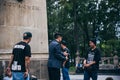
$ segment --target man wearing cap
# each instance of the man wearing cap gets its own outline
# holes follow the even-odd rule
[[[62,40],[62,35],[60,33],[56,33],[54,36],[55,40],[52,41],[49,45],[49,55],[48,62],[48,66],[49,80],[60,80],[60,69],[62,66],[62,62],[67,60],[67,58],[62,54],[68,54],[66,52],[62,52],[61,46],[60,43]]]
[[[97,75],[99,68],[99,61],[101,60],[100,51],[96,46],[96,40],[95,39],[91,39],[89,42],[90,49],[88,49],[87,54],[83,63],[84,67],[84,80],[90,80],[91,77],[92,79],[93,80],[97,80],[98,73]]]
[[[31,40],[32,36],[32,33],[28,32],[25,32],[23,35],[23,41],[21,41],[18,43],[14,45],[13,50],[11,57],[11,59],[7,68],[8,72],[11,72],[12,70],[12,74],[13,80],[29,80],[29,70],[30,64],[31,50],[30,45],[28,44]]]

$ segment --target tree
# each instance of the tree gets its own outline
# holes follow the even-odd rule
[[[64,38],[68,43],[68,47],[70,48],[72,55],[72,57],[75,57],[75,53],[78,51],[82,52],[80,56],[84,56],[84,52],[85,53],[88,46],[88,41],[89,43],[90,38],[95,37],[96,39],[96,35],[101,41],[102,44],[105,40],[105,42],[109,42],[111,40],[117,41],[116,32],[116,23],[117,25],[120,21],[120,0],[48,0],[47,2],[48,20],[49,41],[53,39],[53,35],[55,32],[59,32],[63,33],[64,37]],[[106,45],[110,45],[112,44],[108,44]]]

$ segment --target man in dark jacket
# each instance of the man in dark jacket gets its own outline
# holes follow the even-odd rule
[[[62,35],[60,33],[56,33],[54,36],[55,40],[52,41],[49,46],[49,53],[48,66],[49,80],[60,80],[60,69],[62,66],[62,62],[68,59],[68,58],[63,55],[68,53],[64,52],[62,52],[60,43],[62,40]]]

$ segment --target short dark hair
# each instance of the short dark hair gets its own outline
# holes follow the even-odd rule
[[[62,34],[60,33],[55,33],[54,36],[55,39],[59,38],[57,37],[62,37]]]
[[[93,38],[89,40],[94,43],[96,46],[96,40],[97,39]]]
[[[66,46],[67,46],[67,45],[66,41],[62,40],[61,43],[62,44]]]
[[[23,39],[30,39],[32,37],[32,33],[30,32],[25,32],[23,35]]]

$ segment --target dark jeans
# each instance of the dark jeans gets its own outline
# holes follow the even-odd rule
[[[92,79],[93,80],[97,80],[98,75],[98,71],[94,71],[88,72],[90,71],[84,71],[84,80],[90,80],[91,77]]]
[[[48,67],[49,79],[50,80],[60,80],[60,69],[56,68],[54,68]]]
[[[69,73],[69,69],[64,67],[62,68],[63,80],[70,80]]]

